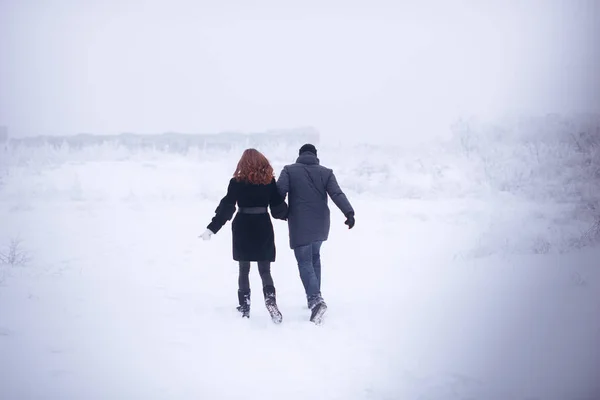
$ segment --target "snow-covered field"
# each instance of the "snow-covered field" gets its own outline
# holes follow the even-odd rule
[[[321,162],[333,168],[356,210],[357,225],[349,232],[333,203],[331,239],[323,246],[323,294],[330,308],[323,326],[312,325],[293,255],[288,246],[285,222],[274,221],[278,258],[272,269],[284,323],[274,326],[263,305],[256,268],[251,269],[252,319],[242,321],[237,312],[237,265],[232,261],[230,224],[208,243],[197,238],[209,221],[241,152],[215,153],[192,152],[186,156],[152,152],[134,154],[108,148],[79,151],[49,149],[8,149],[0,154],[0,247],[5,255],[13,238],[23,239],[18,248],[30,259],[23,265],[0,264],[0,400],[41,399],[473,399],[497,400],[522,399],[592,400],[600,398],[600,248],[593,245],[590,217],[581,206],[597,200],[597,182],[565,180],[569,170],[556,155],[560,148],[537,144],[537,158],[503,163],[504,158],[469,147],[469,154],[448,153],[448,148],[398,149],[383,146],[319,147]],[[262,149],[278,170],[296,157],[297,148]],[[558,165],[542,179],[535,166],[554,162]],[[532,165],[527,176],[522,175],[522,165]],[[520,147],[511,149],[518,160]],[[482,156],[473,161],[470,151]],[[494,153],[504,148],[494,144]]]

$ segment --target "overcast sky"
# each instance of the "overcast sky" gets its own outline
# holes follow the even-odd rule
[[[325,138],[356,140],[392,138],[399,140],[438,133],[461,112],[488,115],[511,109],[539,112],[554,111],[600,111],[599,12],[598,1],[459,0],[415,1],[250,1],[36,0],[0,0],[0,125],[8,125],[10,135],[137,132],[156,133],[167,131],[193,132],[250,131],[311,125],[319,129]]]

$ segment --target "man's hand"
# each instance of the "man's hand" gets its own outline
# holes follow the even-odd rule
[[[345,224],[348,225],[348,229],[352,229],[355,224],[354,212],[350,212],[346,214],[346,218]]]
[[[203,234],[198,237],[202,238],[205,242],[206,241],[210,240],[211,236],[215,234],[207,228],[206,230]]]

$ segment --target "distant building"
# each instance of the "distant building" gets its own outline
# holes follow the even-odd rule
[[[0,125],[0,143],[6,143],[8,140],[8,127]]]

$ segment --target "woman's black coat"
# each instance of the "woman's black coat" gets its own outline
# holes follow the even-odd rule
[[[270,207],[272,218],[286,220],[288,208],[283,198],[279,193],[274,179],[267,185],[239,182],[232,178],[229,183],[226,196],[220,202],[211,223],[206,227],[216,234],[232,217],[236,210],[236,205],[241,208],[252,207]],[[232,239],[233,260],[238,261],[267,261],[274,262],[276,257],[273,227],[269,213],[255,214],[247,214],[238,211],[232,223]]]

